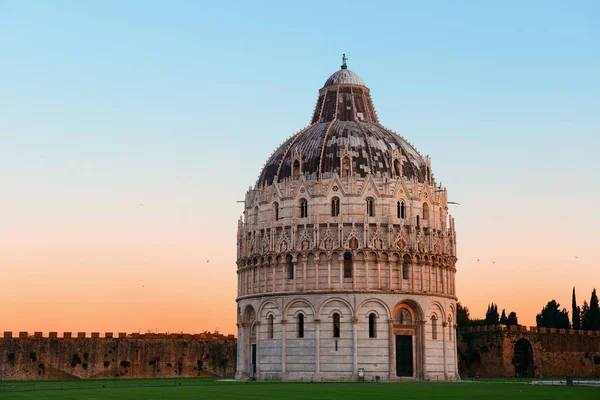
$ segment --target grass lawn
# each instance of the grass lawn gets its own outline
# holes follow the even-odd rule
[[[161,399],[283,399],[287,400],[300,399],[304,400],[337,399],[479,399],[522,399],[526,400],[541,399],[600,399],[600,389],[585,387],[561,387],[539,386],[520,383],[423,383],[419,382],[401,383],[326,383],[222,382],[212,379],[157,379],[153,380],[107,380],[51,382],[0,382],[0,399]]]

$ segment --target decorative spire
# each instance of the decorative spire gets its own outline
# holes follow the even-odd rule
[[[345,53],[344,53],[342,58],[342,62],[343,62],[341,66],[341,69],[347,69],[347,63],[346,63],[348,59],[345,55]]]

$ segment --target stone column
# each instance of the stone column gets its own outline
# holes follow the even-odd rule
[[[294,278],[292,280],[293,292],[296,292],[297,290],[297,282],[298,278],[296,269],[297,261],[295,263],[293,259],[292,262],[293,272],[293,276]]]
[[[273,265],[272,276],[273,281],[272,284],[272,292],[275,292],[276,290],[276,264]]]
[[[303,291],[306,291],[307,289],[307,262],[306,257],[303,257],[303,276],[302,287]]]
[[[286,326],[287,320],[283,319],[281,320],[282,330],[281,328],[282,334],[282,347],[281,362],[281,366],[282,380],[285,376],[286,372]]]
[[[321,320],[319,319],[314,319],[315,327],[315,333],[316,337],[315,338],[316,342],[315,367],[315,371],[318,375],[320,372],[320,324]]]
[[[357,329],[359,320],[355,315],[352,319],[353,335],[353,370],[352,374],[357,373],[358,369],[358,356],[357,352],[358,346]]]
[[[417,338],[419,338],[420,344],[418,344],[418,348],[419,352],[416,358],[419,361],[420,365],[417,365],[417,367],[415,375],[420,379],[424,379],[426,372],[426,343],[425,328],[427,321],[423,320],[419,322],[418,330],[417,334]]]
[[[240,374],[242,378],[248,377],[249,371],[248,369],[249,365],[249,353],[248,349],[249,337],[249,324],[244,322],[240,324],[241,326],[241,334],[238,340],[238,348],[241,354],[241,362],[238,366],[240,369]]]
[[[392,262],[388,259],[387,263],[388,265],[388,290],[392,290],[393,288],[393,283],[392,266]]]
[[[377,273],[378,289],[380,289],[382,288],[381,283],[381,273],[380,269],[381,263],[378,257],[377,262]]]
[[[255,323],[256,331],[256,359],[255,372],[254,376],[260,376],[260,321],[256,321]]]
[[[331,258],[329,255],[327,261],[328,280],[328,289],[332,289],[331,280]]]
[[[245,365],[243,344],[245,338],[243,330],[243,324],[237,323],[238,333],[238,340],[237,344],[236,377],[238,379],[243,379],[243,373],[245,370]]]
[[[357,270],[356,266],[357,264],[354,256],[353,254],[352,265],[352,288],[353,290],[356,289],[356,270]]]
[[[368,251],[365,255],[364,263],[365,267],[366,276],[365,285],[365,289],[369,289],[369,274],[368,255]]]
[[[344,268],[344,259],[342,254],[342,257],[339,257],[339,281],[340,279],[339,288],[342,289],[343,289]]]
[[[393,324],[394,320],[389,318],[388,322],[388,326],[389,346],[388,344],[389,352],[389,375],[390,373],[389,379],[391,380],[396,379],[396,358],[395,343],[395,339],[393,329]]]
[[[453,351],[454,357],[453,364],[454,374],[454,378],[457,378],[458,374],[458,367],[457,362],[458,364],[457,353],[457,344],[458,346],[457,337],[457,324],[453,325],[454,340]]]
[[[318,290],[319,290],[319,278],[320,260],[321,262],[320,257],[317,252],[317,254],[315,260],[315,289]]]
[[[444,370],[443,368],[444,374],[444,379],[447,380],[448,378],[447,369],[446,340],[446,328],[448,325],[448,323],[443,321],[442,326],[442,334],[443,350]]]

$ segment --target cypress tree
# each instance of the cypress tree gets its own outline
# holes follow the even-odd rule
[[[499,317],[497,305],[493,303],[491,303],[488,307],[485,318],[485,324],[488,325],[495,325],[499,323]]]
[[[600,329],[600,314],[599,303],[595,288],[594,288],[591,296],[589,308],[589,327],[588,329],[592,330],[596,330]]]
[[[507,325],[507,319],[506,314],[504,309],[503,308],[500,319],[500,324]]]
[[[575,287],[573,288],[572,299],[572,329],[581,329],[581,312],[580,308],[577,304],[576,299]]]
[[[584,301],[581,311],[581,329],[585,330],[589,330],[590,329],[589,325],[590,315],[590,310],[587,301]]]

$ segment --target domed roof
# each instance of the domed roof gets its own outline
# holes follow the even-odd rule
[[[419,152],[403,138],[380,125],[370,95],[370,91],[358,75],[348,70],[344,59],[343,67],[331,76],[320,91],[310,125],[288,139],[274,152],[266,163],[257,182],[257,186],[268,185],[293,177],[292,163],[300,164],[300,174],[307,179],[328,179],[341,172],[343,158],[349,157],[351,173],[363,177],[371,175],[389,178],[403,177],[424,182],[428,175],[427,164]]]
[[[347,69],[347,68],[344,64],[341,69],[330,76],[325,83],[324,86],[325,87],[332,85],[349,84],[359,85],[363,86],[365,85],[362,79],[355,73]]]

